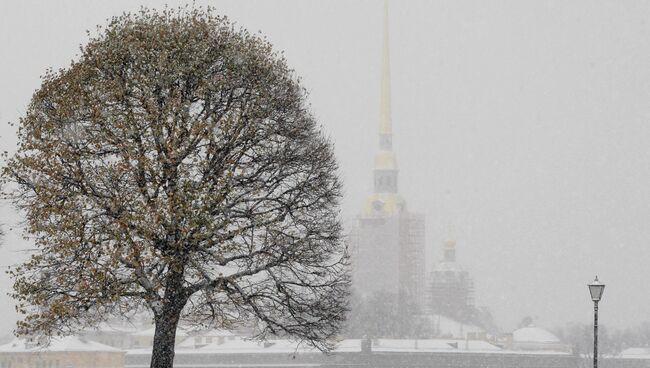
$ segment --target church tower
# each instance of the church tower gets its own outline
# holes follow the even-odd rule
[[[409,212],[405,201],[398,191],[398,169],[396,156],[393,150],[393,131],[391,111],[391,86],[388,17],[387,5],[385,2],[381,78],[381,90],[378,152],[375,157],[373,173],[374,178],[373,193],[368,196],[364,210],[357,218],[357,222],[351,238],[353,255],[353,292],[362,299],[369,300],[382,304],[381,308],[394,311],[399,321],[393,321],[400,325],[415,325],[416,315],[422,309],[424,289],[424,216]],[[409,337],[408,328],[397,328],[399,336],[395,335],[396,331],[376,332],[373,337]]]
[[[442,252],[443,250],[442,260],[436,264],[429,275],[428,298],[428,310],[434,314],[448,317],[464,323],[476,323],[478,317],[477,310],[474,305],[474,287],[473,280],[467,271],[466,271],[457,263],[456,256],[456,242],[450,233],[449,238],[443,243]]]

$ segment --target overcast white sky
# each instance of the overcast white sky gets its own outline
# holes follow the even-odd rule
[[[427,215],[428,263],[438,260],[448,224],[454,225],[460,261],[475,277],[477,303],[491,308],[503,330],[512,329],[524,316],[534,316],[537,325],[552,328],[570,321],[591,322],[591,305],[586,285],[596,273],[608,285],[600,308],[602,324],[622,328],[650,318],[650,154],[650,1],[476,1],[393,1],[390,5],[394,140],[400,167],[400,189],[411,209]],[[382,1],[259,1],[203,1],[251,31],[261,30],[303,78],[315,114],[335,142],[345,186],[344,217],[353,218],[372,189],[372,163],[378,140]],[[86,38],[85,31],[124,11],[138,10],[140,4],[156,8],[176,1],[0,1],[0,150],[14,150],[16,129],[5,122],[17,122],[46,67],[66,67]],[[29,246],[15,229],[9,232],[0,251],[2,267],[17,261]],[[0,334],[13,328],[11,299],[0,294],[0,321]],[[1,220],[9,226],[19,220],[11,208],[3,206]],[[8,291],[10,283],[2,274],[0,288]]]

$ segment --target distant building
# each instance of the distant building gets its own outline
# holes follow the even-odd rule
[[[399,315],[405,315],[409,311],[417,310],[423,305],[424,277],[425,235],[424,216],[409,212],[404,199],[398,192],[398,169],[396,157],[392,147],[392,136],[388,24],[387,10],[385,10],[381,98],[381,119],[379,129],[379,151],[375,158],[374,173],[374,192],[368,197],[364,210],[358,217],[351,237],[353,252],[353,285],[355,292],[363,298],[382,294],[381,302],[394,305]]]
[[[155,329],[151,324],[141,321],[135,324],[117,321],[112,321],[112,323],[102,323],[96,328],[87,330],[83,332],[83,338],[113,347],[124,350],[146,348],[152,348]],[[186,339],[188,335],[181,329],[177,329],[176,334],[176,346]]]
[[[445,339],[476,340],[488,341],[488,337],[484,328],[475,325],[471,323],[463,322],[438,314],[430,314],[422,317],[422,322],[427,324],[428,328],[427,335],[434,336],[437,338]]]
[[[149,348],[153,347],[153,342],[155,334],[155,327],[150,327],[150,328],[132,333],[129,337],[132,345],[131,347],[132,349],[143,348]],[[184,341],[188,336],[186,332],[179,328],[178,327],[176,331],[175,344],[177,345]]]
[[[570,346],[562,342],[559,338],[549,331],[532,325],[515,330],[505,345],[505,347],[512,350],[533,352],[538,351],[570,352],[571,350]]]
[[[505,350],[486,341],[474,340],[428,339],[349,339],[341,341],[331,354],[324,354],[315,349],[286,340],[272,340],[261,342],[243,339],[228,340],[222,344],[213,344],[197,349],[181,349],[176,351],[175,366],[180,367],[220,368],[227,367],[309,367],[316,368],[320,367],[355,368],[363,367],[384,368],[393,368],[434,367],[438,368],[477,367],[522,368],[526,367],[567,368],[576,368],[578,360],[575,356],[565,352],[517,352]],[[151,351],[133,350],[126,355],[126,368],[143,368],[148,366],[151,356]]]
[[[428,305],[430,312],[448,317],[463,322],[476,322],[476,309],[474,305],[474,283],[468,272],[463,269],[456,261],[456,242],[450,239],[443,244],[443,259],[435,265],[429,276],[428,297]]]
[[[199,331],[187,333],[190,336],[185,339],[181,343],[177,344],[177,348],[183,349],[192,348],[201,348],[210,345],[220,345],[230,341],[241,339],[243,335],[239,335],[234,332],[226,330],[222,330],[212,329],[214,330]]]
[[[632,347],[624,350],[619,353],[617,357],[624,359],[644,359],[650,361],[650,348],[646,347]]]
[[[214,341],[206,346],[180,348],[176,349],[174,364],[178,367],[222,368],[227,367],[336,367],[343,368],[368,367],[385,368],[434,367],[444,368],[461,367],[489,367],[512,368],[530,367],[575,368],[579,358],[565,351],[513,351],[482,340],[432,339],[348,339],[340,341],[330,354],[325,354],[307,345],[283,339],[259,341],[224,335],[224,341]],[[88,367],[107,368],[142,368],[150,366],[151,349],[132,349],[125,352],[105,345],[74,337],[54,339],[48,348],[38,346],[29,341],[19,340],[0,346],[0,368],[84,368]],[[219,332],[205,333],[219,338]],[[645,365],[635,365],[640,368]]]
[[[33,341],[22,339],[16,339],[9,343],[0,346],[0,367],[5,368],[81,368],[89,367],[110,368],[124,368],[125,351],[95,342],[82,339],[72,336],[58,338],[53,338],[48,346],[39,345]]]
[[[103,322],[94,328],[83,331],[83,338],[123,350],[132,349],[135,344],[131,336],[144,328],[140,325],[136,325],[118,322],[109,323]]]

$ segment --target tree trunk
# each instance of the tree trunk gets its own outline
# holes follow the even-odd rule
[[[162,312],[155,320],[155,330],[150,368],[172,368],[175,354],[175,342],[176,332],[180,316],[180,311],[183,309],[173,308],[165,308]]]
[[[159,313],[154,311],[155,319],[155,330],[150,368],[173,368],[173,364],[175,352],[175,342],[176,332],[180,318],[181,313],[188,299],[182,288],[183,272],[182,266],[180,271],[171,273],[167,279],[166,284],[166,289],[164,299],[165,301]]]

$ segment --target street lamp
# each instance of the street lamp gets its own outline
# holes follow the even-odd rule
[[[588,285],[592,300],[594,303],[594,342],[593,363],[593,367],[597,368],[598,348],[598,337],[597,333],[598,325],[598,302],[601,300],[605,285],[599,282],[597,275],[594,281]]]

